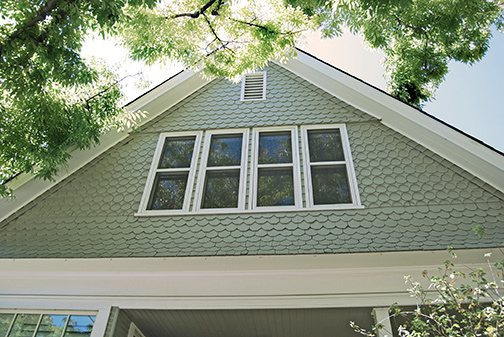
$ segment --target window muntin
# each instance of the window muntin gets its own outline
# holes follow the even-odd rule
[[[285,208],[296,208],[301,206],[301,199],[298,152],[297,151],[297,130],[294,126],[287,128],[265,129],[255,129],[253,142],[254,146],[253,157],[253,174],[251,192],[252,208],[272,207]]]
[[[263,128],[252,129],[251,149],[249,153],[249,129],[234,129],[206,131],[203,143],[202,138],[203,132],[190,132],[161,134],[140,206],[139,216],[154,214],[158,215],[185,214],[190,212],[209,213],[229,213],[245,211],[286,211],[300,209],[326,209],[361,208],[355,175],[345,125],[316,125]],[[303,163],[303,181],[301,177],[300,164]],[[201,151],[202,157],[198,162],[198,156]],[[302,137],[297,137],[300,129]],[[250,166],[250,176],[246,173]],[[198,178],[195,184],[196,173]]]
[[[245,192],[246,170],[248,143],[248,129],[238,129],[236,130],[229,130],[209,131],[206,133],[199,181],[196,191],[197,195],[196,199],[195,210],[207,210],[245,209]]]
[[[95,314],[52,314],[16,313],[0,313],[0,337],[65,337],[89,337],[93,328],[95,319]]]
[[[194,181],[195,170],[200,143],[201,136],[201,132],[193,133],[179,133],[161,134],[156,150],[144,193],[141,203],[139,212],[147,213],[152,211],[157,213],[166,212],[181,212],[188,211],[190,202],[190,197]]]
[[[350,205],[360,206],[360,200],[358,194],[356,180],[353,168],[346,130],[344,125],[326,125],[318,126],[302,127],[302,133],[304,146],[305,160],[305,182],[307,201],[307,207],[326,207],[331,206],[336,208],[347,207]]]

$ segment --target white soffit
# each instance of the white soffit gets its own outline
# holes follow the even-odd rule
[[[30,174],[22,174],[9,182],[9,186],[14,189],[15,199],[4,198],[0,199],[0,222],[9,216],[32,200],[39,196],[57,183],[64,179],[119,142],[128,136],[130,130],[122,132],[112,131],[101,136],[99,145],[83,151],[76,150],[71,153],[72,157],[68,162],[66,167],[61,168],[59,174],[51,181],[36,179]],[[147,116],[141,121],[140,125],[147,123],[183,99],[203,86],[210,82],[191,71],[185,71],[178,74],[126,105],[125,108],[129,111],[135,111],[139,110],[147,112]]]
[[[504,193],[504,156],[439,121],[369,85],[299,50],[297,59],[292,59],[282,66],[305,79],[315,85],[359,109],[381,120],[383,124],[406,136],[483,180]]]

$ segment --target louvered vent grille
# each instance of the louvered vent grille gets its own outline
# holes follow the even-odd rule
[[[245,101],[256,100],[262,100],[266,98],[265,87],[265,72],[261,72],[263,73],[245,74],[242,83],[242,87],[241,100]]]

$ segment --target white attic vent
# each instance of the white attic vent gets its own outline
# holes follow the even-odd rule
[[[242,81],[241,100],[244,101],[262,100],[266,99],[266,72],[259,72],[257,73],[247,74],[243,75]]]

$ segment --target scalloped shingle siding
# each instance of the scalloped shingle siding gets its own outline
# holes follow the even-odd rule
[[[239,255],[275,254],[306,254],[444,249],[449,245],[459,248],[497,247],[504,241],[504,195],[463,170],[405,137],[382,125],[379,121],[304,81],[279,66],[268,67],[267,101],[240,102],[240,85],[217,79],[190,96],[116,146],[106,152],[0,224],[0,258],[66,258]],[[308,211],[277,213],[247,213],[224,215],[200,215],[160,217],[135,217],[160,132],[243,127],[346,123],[361,197],[365,210]],[[486,239],[480,240],[471,229],[480,224],[486,229]]]

